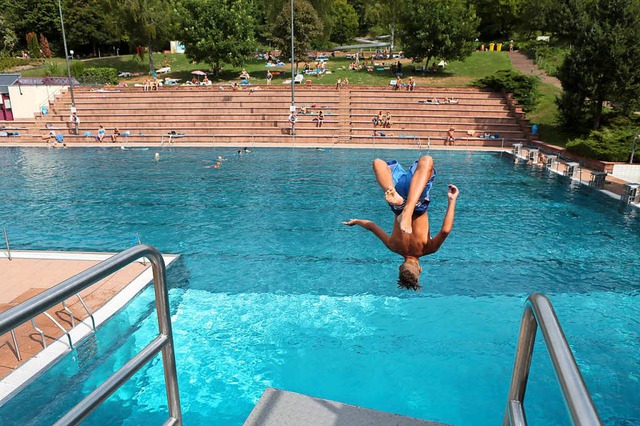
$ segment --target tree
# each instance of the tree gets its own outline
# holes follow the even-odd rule
[[[624,113],[634,112],[640,98],[640,0],[583,0],[580,18],[576,23],[577,30],[570,51],[559,71],[558,76],[562,83],[564,92],[558,103],[562,123],[569,127],[598,129],[601,124],[603,106],[605,101],[610,101]]]
[[[14,31],[20,40],[25,40],[27,32],[34,32],[38,34],[43,34],[50,40],[56,40],[61,38],[60,24],[58,8],[56,0],[0,0],[0,6],[1,10],[6,10],[6,15]]]
[[[40,34],[40,44],[42,52],[42,56],[45,58],[51,58],[52,54],[48,41],[44,35]]]
[[[518,29],[530,37],[538,31],[544,34],[555,30],[551,23],[554,22],[554,15],[558,7],[558,0],[521,0],[519,10]]]
[[[481,37],[485,40],[505,40],[510,38],[516,26],[518,20],[519,6],[520,0],[475,0],[477,14],[480,19],[480,24],[479,29]]]
[[[464,0],[406,0],[406,5],[402,10],[400,32],[405,54],[418,62],[426,58],[428,64],[431,58],[443,58],[449,60],[462,60],[471,54],[475,48],[475,40],[478,36],[477,28],[479,21],[475,14],[475,8]]]
[[[322,35],[323,25],[312,5],[307,0],[294,0],[294,39],[295,59],[296,63],[305,60],[307,53],[311,46],[312,42],[319,39]],[[290,4],[286,3],[281,12],[271,27],[271,32],[274,43],[281,51],[284,58],[291,58],[291,21],[290,17],[291,11]]]
[[[223,64],[228,63],[238,67],[255,48],[254,31],[255,25],[253,0],[186,0],[183,4],[182,18],[183,26],[180,38],[185,45],[187,57],[193,60],[210,64],[216,75]],[[202,13],[202,10],[216,11],[214,13]]]
[[[333,19],[333,26],[331,30],[331,40],[337,43],[343,44],[348,42],[354,38],[357,34],[359,26],[358,21],[358,16],[353,6],[347,3],[347,0],[334,0],[333,9],[334,18]]]
[[[37,35],[33,32],[26,33],[26,39],[29,53],[32,58],[41,58],[42,55]]]
[[[0,11],[0,52],[11,52],[18,42],[17,36],[9,24],[9,21],[5,15]]]
[[[175,32],[174,26],[178,19],[171,3],[163,0],[109,0],[111,8],[116,11],[116,13],[122,26],[119,30],[121,35],[125,35],[133,44],[148,46],[150,74],[154,72],[153,55],[154,47],[159,47],[162,43],[166,43]]]
[[[117,40],[117,17],[108,10],[107,5],[104,0],[64,0],[64,16],[67,41],[70,50],[77,50],[84,46],[90,47],[93,54],[97,56],[97,50],[98,46],[111,43]]]

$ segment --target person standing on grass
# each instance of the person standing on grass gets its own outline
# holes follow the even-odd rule
[[[460,190],[454,185],[448,185],[448,204],[441,230],[432,238],[430,234],[429,218],[427,212],[430,201],[430,194],[436,174],[433,164],[433,159],[429,156],[424,156],[414,162],[407,173],[396,160],[387,162],[380,159],[374,160],[373,165],[374,174],[385,195],[385,199],[396,216],[391,236],[371,220],[353,219],[342,223],[347,226],[359,226],[371,232],[382,241],[389,250],[402,256],[404,260],[399,269],[398,287],[416,290],[421,288],[419,281],[422,270],[419,261],[420,257],[436,253],[452,231],[456,202]]]
[[[267,85],[271,85],[272,77],[272,73],[268,70],[267,69],[266,82],[267,80]]]

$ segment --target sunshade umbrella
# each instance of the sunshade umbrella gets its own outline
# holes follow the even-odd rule
[[[206,76],[206,73],[202,71],[198,70],[194,70],[196,71],[193,71],[190,73],[196,75],[201,76]],[[198,80],[199,82],[199,78],[198,76]]]

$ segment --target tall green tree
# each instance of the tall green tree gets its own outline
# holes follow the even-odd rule
[[[478,36],[477,26],[479,22],[473,5],[464,0],[406,0],[406,4],[402,11],[400,31],[405,54],[419,63],[424,58],[429,64],[430,58],[441,58],[449,60],[462,60],[471,54],[475,48],[475,40]]]
[[[121,37],[126,38],[135,45],[146,45],[148,48],[150,73],[154,73],[153,50],[166,44],[176,31],[175,26],[179,19],[172,3],[164,0],[109,0],[111,7],[116,14],[122,27],[118,28]]]
[[[555,22],[555,14],[557,13],[559,0],[521,0],[519,8],[518,31],[530,37],[538,31],[544,34],[556,30],[554,26]]]
[[[356,36],[359,28],[358,20],[358,16],[354,8],[345,0],[334,0],[333,9],[334,18],[333,19],[333,25],[331,31],[331,40],[337,43],[342,44],[349,42]]]
[[[313,7],[322,23],[324,32],[318,37],[314,39],[314,45],[325,43],[329,40],[334,21],[333,8],[333,0],[307,0]],[[264,9],[269,28],[271,28],[280,17],[284,8],[290,4],[290,0],[259,0],[263,4],[259,9]]]
[[[519,4],[522,0],[475,0],[477,14],[480,19],[480,23],[479,27],[480,35],[484,40],[505,40],[510,38],[516,28],[519,14]]]
[[[254,6],[252,0],[186,0],[182,3],[183,9],[181,13],[183,23],[180,38],[184,42],[187,57],[193,60],[210,64],[215,73],[218,73],[223,64],[228,63],[236,66],[240,65],[253,50],[255,46],[254,33],[255,29]],[[215,11],[215,13],[202,13],[203,10],[210,11]]]
[[[313,42],[318,40],[322,37],[324,26],[313,6],[307,0],[294,0],[294,43],[295,55],[294,59],[296,63],[305,60],[308,52]],[[290,4],[286,3],[281,12],[271,27],[271,33],[274,43],[282,53],[282,57],[286,60],[291,57],[291,22],[290,15],[291,11]]]
[[[564,91],[558,102],[561,121],[569,127],[598,129],[601,124],[603,106],[606,101],[610,101],[624,113],[631,113],[639,106],[640,92],[640,0],[584,0],[581,6],[580,20],[576,22],[577,30],[573,39],[570,51],[559,71],[558,76],[562,83]]]
[[[103,0],[64,0],[64,7],[65,32],[69,49],[77,51],[81,47],[89,47],[94,55],[98,55],[97,48],[101,45],[112,43],[117,41],[118,17],[110,13],[107,3]]]
[[[10,26],[9,21],[5,14],[7,12],[0,11],[0,52],[11,52],[15,48],[18,43],[18,39],[12,27]]]
[[[26,46],[26,34],[32,32],[45,35],[50,41],[61,40],[61,28],[57,0],[0,0],[0,10],[5,11],[7,19],[12,29],[23,46]]]

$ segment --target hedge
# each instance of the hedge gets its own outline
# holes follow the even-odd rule
[[[87,84],[111,84],[115,85],[118,84],[118,71],[114,68],[108,68],[87,68],[83,70],[79,78],[79,82]]]
[[[495,73],[472,83],[474,86],[489,89],[496,91],[503,91],[512,93],[525,112],[533,111],[539,100],[540,94],[538,90],[538,86],[540,81],[537,76],[529,76],[514,70],[500,70]]]

